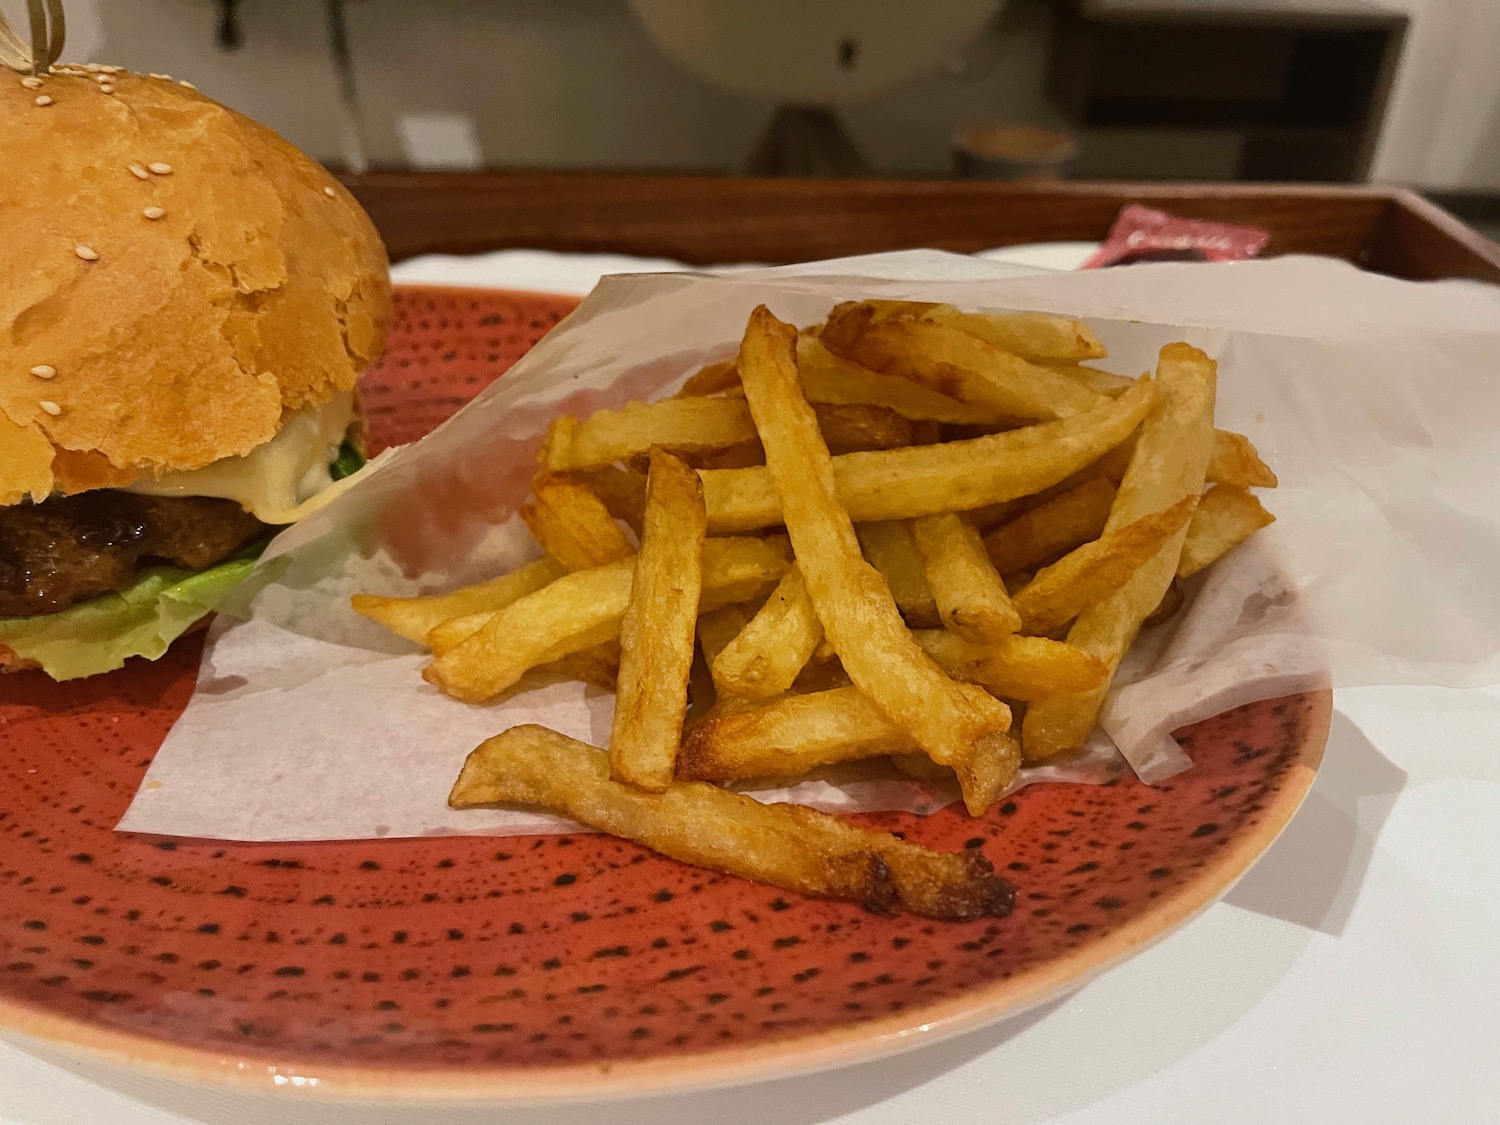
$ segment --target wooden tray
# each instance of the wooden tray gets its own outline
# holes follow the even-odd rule
[[[469,253],[512,247],[659,256],[701,265],[745,261],[779,263],[923,246],[963,252],[1038,241],[1102,239],[1121,205],[1138,201],[1186,216],[1230,220],[1270,230],[1269,254],[1312,253],[1340,257],[1377,272],[1417,280],[1464,277],[1500,283],[1500,247],[1411,192],[1392,188],[1323,186],[1091,183],[1035,185],[929,180],[812,180],[566,173],[436,173],[374,172],[345,179],[380,228],[394,261],[428,252]]]

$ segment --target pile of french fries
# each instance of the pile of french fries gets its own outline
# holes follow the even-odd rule
[[[715,782],[795,777],[834,763],[885,757],[910,776],[956,779],[969,813],[982,816],[1021,767],[1080,749],[1091,734],[1117,665],[1144,624],[1170,616],[1181,602],[1179,586],[1272,520],[1250,489],[1277,483],[1246,437],[1214,430],[1216,364],[1182,343],[1165,346],[1154,374],[1133,379],[1087,366],[1106,352],[1085,324],[1044,314],[987,315],[904,301],[839,304],[824,323],[798,330],[759,307],[750,317],[736,360],[697,371],[674,398],[552,422],[523,517],[546,555],[510,574],[438,597],[355,597],[355,609],[433,652],[423,677],[458,701],[489,703],[547,676],[579,679],[616,691],[615,718],[607,751],[532,725],[506,730],[471,753],[449,797],[454,808],[510,802],[542,807],[688,862],[797,890],[945,919],[1006,912],[1014,893],[978,851],[945,855],[804,807],[761,804]]]

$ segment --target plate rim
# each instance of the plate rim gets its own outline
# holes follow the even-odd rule
[[[921,1046],[930,1046],[1014,1017],[1074,989],[1170,935],[1227,894],[1275,842],[1302,804],[1318,773],[1331,728],[1334,693],[1327,687],[1291,695],[1311,702],[1285,781],[1256,822],[1194,879],[1106,936],[1015,976],[871,1020],[780,1039],[651,1058],[546,1066],[488,1066],[459,1069],[410,1069],[320,1063],[309,1067],[178,1044],[57,1014],[20,1000],[0,997],[0,1031],[13,1040],[17,1033],[68,1055],[133,1068],[153,1076],[221,1088],[301,1096],[310,1101],[341,1102],[379,1100],[395,1104],[428,1105],[466,1103],[497,1107],[575,1104],[699,1091],[782,1079],[874,1061]]]

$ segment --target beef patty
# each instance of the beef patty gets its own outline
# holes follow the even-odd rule
[[[130,587],[143,569],[153,565],[174,564],[197,570],[211,567],[270,530],[233,501],[199,497],[165,498],[139,495],[116,490],[94,490],[70,496],[0,508],[0,617],[32,616],[64,610],[79,600]]]

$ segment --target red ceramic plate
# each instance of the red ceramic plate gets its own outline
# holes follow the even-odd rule
[[[867,1058],[992,1022],[1069,988],[1153,941],[1222,895],[1279,833],[1309,788],[1327,736],[1331,698],[1326,692],[1255,703],[1177,733],[1198,764],[1166,785],[1035,786],[975,821],[954,807],[927,818],[883,813],[859,819],[941,849],[980,848],[1019,888],[1012,916],[957,925],[871,915],[854,905],[808,899],[667,861],[631,844],[596,835],[254,845],[146,838],[113,832],[153,754],[191,691],[201,646],[189,639],[160,662],[65,686],[28,673],[0,680],[0,1024],[182,1077],[350,1096],[518,1101],[622,1095],[778,1075]],[[400,291],[390,352],[364,385],[372,434],[379,445],[418,438],[499,374],[576,303],[552,296],[416,289]]]

